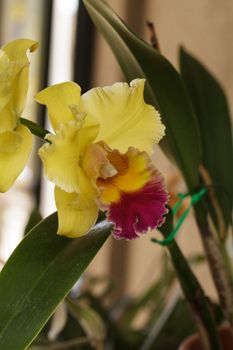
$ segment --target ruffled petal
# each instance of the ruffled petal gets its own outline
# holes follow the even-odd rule
[[[146,233],[150,229],[154,229],[160,226],[164,223],[165,219],[164,215],[168,212],[165,206],[168,200],[168,195],[164,185],[164,181],[160,173],[156,172],[153,177],[154,178],[141,189],[135,192],[123,192],[120,199],[121,200],[110,205],[108,212],[108,219],[114,223],[115,227],[112,233],[116,239],[125,239],[130,240],[138,238],[142,234]]]
[[[51,134],[47,135],[47,139],[50,143],[45,144],[39,149],[39,154],[44,166],[46,177],[66,192],[74,192],[79,193],[81,189],[82,185],[87,187],[86,193],[92,189],[90,182],[82,170],[82,157],[85,151],[85,149],[92,141],[95,137],[99,127],[85,127],[78,122],[72,121],[65,124],[61,124],[56,136]]]
[[[55,199],[58,212],[58,219],[59,225],[58,230],[58,234],[73,238],[82,236],[86,234],[95,223],[97,219],[98,213],[98,207],[94,200],[94,198],[84,194],[68,193],[62,190],[55,186]]]
[[[131,81],[130,86],[125,83],[117,83],[111,86],[102,88],[98,87],[91,90],[81,96],[82,103],[84,111],[98,119],[100,123],[100,130],[96,142],[100,141],[104,141],[112,148],[117,149],[121,152],[125,152],[131,146],[151,154],[153,145],[158,142],[163,137],[165,128],[160,119],[159,114],[152,106],[145,103],[143,95],[145,82],[142,78]]]
[[[49,118],[52,126],[54,130],[58,129],[60,124],[65,123],[72,120],[75,120],[75,118],[78,114],[78,107],[80,103],[80,95],[81,91],[80,86],[73,82],[64,82],[66,83],[57,84],[47,88],[39,92],[35,97],[38,102],[47,106],[48,110]]]
[[[28,160],[32,147],[32,136],[28,128],[23,125],[19,125],[14,131],[0,134],[0,140],[2,136],[0,143],[1,148],[0,153],[0,192],[4,192],[8,190],[12,185],[16,179],[20,174],[24,168]],[[5,148],[3,147],[5,143]]]
[[[15,112],[17,116],[20,116],[24,108],[25,104],[28,87],[28,79],[29,61],[27,57],[27,52],[29,49],[31,53],[36,50],[39,44],[35,41],[27,39],[17,39],[5,45],[2,49],[7,55],[11,63],[11,90],[12,96],[11,100],[12,104],[12,108]]]

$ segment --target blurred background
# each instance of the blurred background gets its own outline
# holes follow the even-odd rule
[[[110,49],[94,28],[81,2],[77,0],[0,0],[0,45],[16,38],[25,37],[40,41],[40,48],[30,56],[31,65],[30,72],[30,88],[27,105],[22,117],[34,120],[49,129],[49,125],[44,109],[32,101],[36,92],[49,85],[73,79],[81,86],[83,92],[93,87],[113,84],[114,82],[125,80]],[[218,79],[225,90],[232,109],[233,93],[233,45],[232,41],[233,23],[233,2],[229,0],[220,1],[214,0],[197,0],[193,1],[179,0],[174,1],[164,0],[108,0],[108,2],[133,31],[149,42],[150,34],[145,21],[152,21],[155,26],[161,52],[177,67],[178,51],[181,45],[203,62]],[[150,238],[159,235],[155,231],[133,242],[116,241],[111,237],[91,264],[86,274],[93,276],[110,276],[116,286],[115,295],[135,295],[147,288],[160,272],[163,248],[151,243]],[[30,214],[35,207],[39,206],[41,214],[44,217],[55,211],[53,195],[53,186],[44,179],[37,152],[40,143],[36,139],[34,151],[28,166],[8,193],[0,194],[0,261],[3,263],[21,239]],[[185,189],[178,172],[166,159],[157,146],[154,155],[156,166],[164,173],[170,192],[174,194]],[[201,245],[191,214],[180,230],[178,240],[187,255],[201,252]],[[213,296],[213,289],[207,268],[203,264],[196,269],[208,293]],[[175,288],[174,295],[178,292]]]

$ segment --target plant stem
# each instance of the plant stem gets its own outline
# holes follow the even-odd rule
[[[24,125],[30,129],[31,133],[40,138],[44,140],[45,136],[50,132],[45,129],[41,127],[37,124],[29,120],[24,118],[20,118],[20,122]]]
[[[232,284],[228,270],[225,265],[224,262],[220,247],[214,235],[209,226],[207,219],[206,210],[203,203],[198,203],[195,208],[195,211],[197,222],[200,232],[204,248],[206,252],[208,263],[218,295],[221,306],[225,317],[228,321],[233,328],[233,291]]]
[[[195,276],[189,266],[178,245],[173,241],[168,247],[173,263],[174,267],[176,271],[184,294],[191,307],[191,308],[194,313],[198,329],[202,338],[204,349],[213,350],[219,350],[221,349],[216,329],[216,325],[213,317],[211,307],[209,302],[205,295],[203,290]]]
[[[206,297],[203,290],[196,277],[192,271],[187,261],[179,247],[174,239],[167,247],[171,256],[173,264],[175,270],[185,297],[189,304],[193,312],[195,321],[201,337],[204,350],[221,350],[221,348],[218,336],[217,330],[210,303]],[[165,239],[169,235],[173,228],[173,215],[172,210],[169,210],[166,219],[165,224],[160,227],[159,229]]]

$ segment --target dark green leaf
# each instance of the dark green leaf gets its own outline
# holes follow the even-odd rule
[[[226,226],[228,225],[231,218],[233,193],[233,158],[232,135],[229,111],[225,95],[221,86],[202,64],[195,58],[182,49],[180,51],[180,65],[182,75],[189,92],[198,120],[200,128],[203,147],[203,164],[208,171],[214,183],[216,195],[223,213]]]
[[[57,306],[66,295],[80,276],[106,240],[111,230],[111,224],[107,222],[104,226],[93,228],[88,235],[78,239],[70,239],[56,235],[57,229],[57,215],[53,214],[39,224],[32,230],[28,233],[13,253],[0,274],[0,350],[18,350],[25,349],[31,342],[38,333],[54,311]]]
[[[162,140],[161,145],[166,152],[173,158],[183,174],[190,189],[193,190],[198,182],[198,168],[201,150],[199,132],[194,112],[180,76],[171,64],[161,55],[157,52],[149,45],[132,33],[112,10],[104,1],[94,0],[84,0],[84,3],[92,19],[112,49],[128,81],[137,78],[147,78],[146,93],[147,101],[158,108],[161,113],[162,119],[166,127],[166,137]]]
[[[36,207],[31,213],[27,224],[25,228],[24,234],[26,234],[35,226],[42,220],[42,217],[38,209]]]

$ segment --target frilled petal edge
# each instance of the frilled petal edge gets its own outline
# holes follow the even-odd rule
[[[154,143],[158,143],[165,133],[165,128],[160,119],[158,111],[153,107],[145,102],[143,97],[145,81],[144,79],[135,79],[130,83],[130,87],[127,83],[117,83],[111,86],[94,88],[81,96],[83,108],[86,113],[95,117],[100,123],[100,130],[96,142],[101,141],[105,141],[112,149],[117,149],[121,152],[126,152],[129,147],[133,147],[151,154]]]
[[[85,148],[95,137],[97,130],[94,126],[85,128],[81,126],[76,121],[72,121],[61,125],[56,135],[49,134],[46,138],[51,142],[43,145],[39,150],[39,154],[44,166],[46,177],[66,192],[74,192],[79,193],[82,189],[84,185],[85,192],[92,191],[92,188],[83,171],[81,166],[82,158]]]

